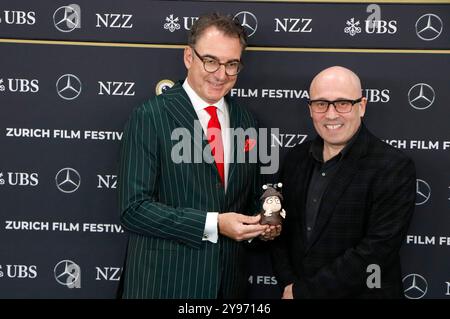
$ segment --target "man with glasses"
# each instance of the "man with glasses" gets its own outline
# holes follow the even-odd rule
[[[287,213],[282,233],[273,243],[272,255],[274,269],[283,291],[282,298],[401,298],[403,294],[399,251],[406,234],[415,204],[415,165],[406,155],[372,135],[362,122],[368,100],[362,96],[361,84],[357,75],[349,69],[335,66],[321,71],[313,80],[310,87],[309,111],[318,137],[314,140],[297,146],[286,157],[280,177],[284,191],[284,206]]]
[[[183,83],[178,83],[164,93],[151,99],[133,112],[124,131],[119,176],[119,198],[122,223],[129,233],[129,239],[126,264],[123,272],[124,284],[123,298],[237,298],[245,296],[246,277],[243,242],[260,235],[264,239],[270,239],[279,234],[280,228],[259,224],[260,216],[251,216],[258,210],[260,187],[258,180],[259,169],[257,163],[242,163],[235,160],[238,152],[251,152],[257,150],[239,148],[236,140],[230,137],[228,128],[256,128],[256,123],[251,114],[226,96],[233,86],[242,67],[241,56],[247,42],[244,29],[230,17],[216,14],[209,14],[199,18],[191,28],[187,46],[184,51],[184,63],[187,69],[187,76]],[[191,138],[183,141],[193,153],[200,152],[200,162],[194,160],[195,154],[186,162],[180,160],[176,147],[180,141],[173,138],[173,132],[189,132]],[[208,153],[211,161],[206,161],[203,155]],[[200,126],[200,143],[196,130]]]

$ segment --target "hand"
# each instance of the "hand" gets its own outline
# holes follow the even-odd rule
[[[279,236],[281,232],[282,228],[281,224],[279,225],[269,225],[269,226],[259,237],[259,239],[265,241],[272,240]]]
[[[284,290],[283,294],[282,299],[294,299],[293,296],[292,287],[293,289],[293,285],[292,283],[288,285],[284,288]]]
[[[227,213],[223,213],[218,215],[218,227],[219,233],[223,235],[233,239],[237,241],[241,241],[250,239],[260,235],[270,226],[266,225],[259,225],[260,215],[254,216],[249,216],[237,213],[231,212]]]

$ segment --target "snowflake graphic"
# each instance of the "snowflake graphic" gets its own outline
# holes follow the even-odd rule
[[[359,21],[356,21],[356,23],[354,18],[349,19],[351,20],[346,21],[347,27],[345,27],[344,32],[350,34],[348,35],[353,36],[359,33],[361,33],[361,28],[357,26],[361,25]]]
[[[168,30],[167,29],[171,32],[173,32],[180,29],[180,24],[176,22],[180,21],[178,17],[174,17],[172,13],[169,17],[166,17],[166,22],[164,25],[164,29]]]
[[[5,85],[3,85],[3,79],[0,79],[0,91],[5,91]]]

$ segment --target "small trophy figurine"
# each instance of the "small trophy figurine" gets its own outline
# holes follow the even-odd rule
[[[272,225],[278,225],[282,223],[282,219],[285,219],[286,215],[285,211],[281,206],[281,201],[283,198],[281,192],[282,183],[278,183],[274,185],[270,184],[263,185],[264,192],[260,199],[264,201],[263,202],[261,216],[260,224],[265,225],[265,224]]]

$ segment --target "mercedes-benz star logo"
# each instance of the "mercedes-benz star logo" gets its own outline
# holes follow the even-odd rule
[[[443,30],[443,25],[442,21],[439,16],[429,13],[421,16],[417,21],[415,25],[416,31],[417,36],[421,39],[425,41],[431,41],[439,37]]]
[[[410,105],[414,108],[419,110],[423,110],[428,108],[434,103],[435,97],[435,92],[433,88],[429,85],[425,83],[418,83],[412,86],[408,92],[408,100]]]
[[[247,11],[241,11],[234,16],[234,19],[237,19],[241,24],[241,26],[245,28],[247,32],[247,36],[250,37],[255,33],[257,29],[258,23],[256,16],[252,13]]]
[[[79,288],[81,287],[80,282],[81,271],[79,266],[71,260],[63,260],[56,265],[54,269],[54,276],[56,281],[60,284],[68,287],[69,288],[75,288],[73,287]]]
[[[54,25],[59,31],[64,32],[70,32],[75,29],[80,27],[80,13],[78,9],[72,6],[62,6],[57,9],[56,10],[53,15],[53,19]]]
[[[71,168],[62,168],[56,175],[55,180],[57,188],[62,192],[67,193],[71,193],[76,191],[79,187],[81,183],[81,179],[80,175],[75,169]]]
[[[57,92],[60,97],[66,100],[72,100],[76,98],[80,95],[82,88],[82,84],[79,78],[76,76],[72,74],[66,74],[64,75],[63,75],[57,80],[56,87]]]
[[[418,274],[409,274],[403,278],[403,282],[404,294],[406,298],[411,299],[419,299],[423,297],[426,293],[428,288],[427,280],[426,282],[425,278]]]
[[[416,205],[421,205],[427,202],[429,199],[431,195],[431,188],[428,183],[423,180],[417,178],[416,183]]]

